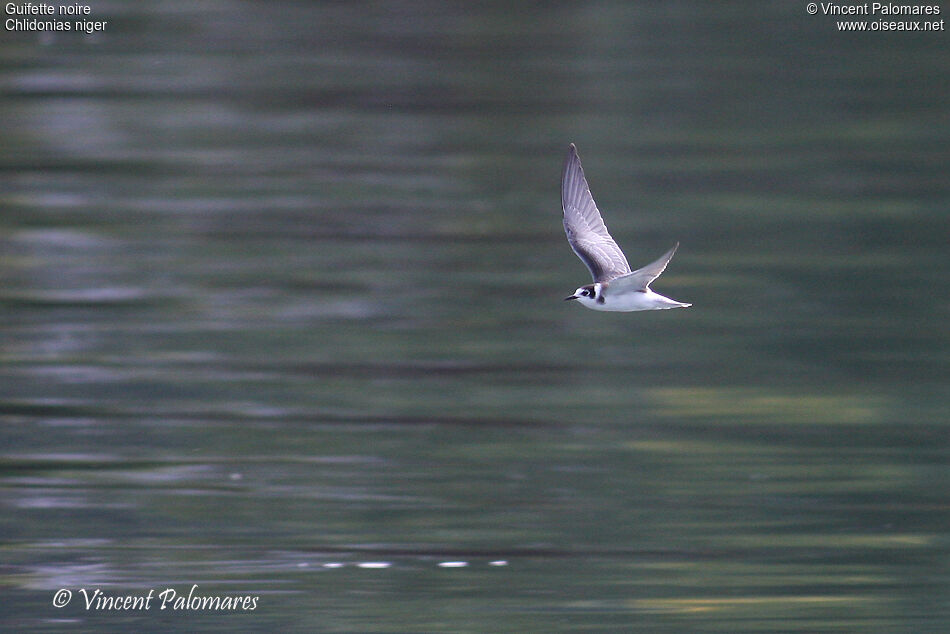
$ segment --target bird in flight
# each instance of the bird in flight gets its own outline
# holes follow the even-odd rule
[[[623,252],[610,235],[593,199],[574,144],[570,144],[562,178],[562,195],[563,223],[569,244],[575,253],[588,268],[593,278],[593,284],[580,287],[564,301],[575,300],[592,310],[625,312],[688,307],[692,304],[679,302],[653,292],[648,286],[663,272],[679,246],[678,242],[658,260],[632,272]]]

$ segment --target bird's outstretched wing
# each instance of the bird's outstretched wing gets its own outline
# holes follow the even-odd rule
[[[672,248],[657,260],[633,272],[612,281],[611,286],[619,289],[645,291],[648,289],[650,283],[662,274],[678,248],[679,241]]]
[[[590,192],[575,146],[571,143],[562,177],[562,192],[563,224],[570,246],[591,272],[594,282],[603,282],[632,273],[630,267],[621,249],[609,234]],[[665,260],[657,275],[665,268]]]

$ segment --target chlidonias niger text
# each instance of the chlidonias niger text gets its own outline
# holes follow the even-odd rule
[[[675,253],[679,243],[654,262],[633,272],[621,249],[609,234],[590,192],[575,146],[571,143],[562,177],[563,225],[571,248],[590,270],[594,283],[579,288],[565,300],[576,300],[592,310],[625,312],[688,307],[692,304],[675,301],[653,292],[648,285],[660,276]]]

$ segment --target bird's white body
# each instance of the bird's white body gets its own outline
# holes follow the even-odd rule
[[[576,300],[586,307],[597,311],[626,312],[690,307],[691,304],[676,301],[653,292],[648,285],[660,276],[675,253],[678,243],[659,259],[639,269],[632,271],[622,251],[610,235],[591,195],[575,146],[571,143],[562,178],[562,205],[564,217],[564,227],[570,247],[591,272],[594,283],[577,289],[566,300]]]
[[[608,284],[608,288],[604,288],[600,298],[582,295],[583,287],[578,289],[573,297],[583,305],[593,310],[613,312],[628,312],[689,307],[691,304],[676,301],[656,293],[649,289],[645,291],[627,291],[610,289]]]

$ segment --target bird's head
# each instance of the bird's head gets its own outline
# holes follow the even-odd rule
[[[584,304],[596,302],[597,293],[594,285],[587,285],[576,289],[573,295],[564,298],[565,301],[574,300],[579,300]]]

